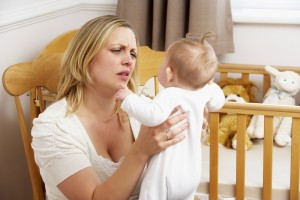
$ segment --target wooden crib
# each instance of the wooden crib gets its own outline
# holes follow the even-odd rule
[[[207,194],[211,200],[226,199],[225,197],[234,197],[238,200],[251,199],[276,200],[274,199],[282,200],[286,199],[295,200],[300,198],[299,193],[299,189],[300,135],[300,106],[285,106],[265,105],[258,103],[226,103],[222,109],[217,112],[210,113],[209,119],[211,124],[210,129],[211,137],[209,146],[202,144],[203,163],[207,162],[209,166],[203,167],[202,173],[206,176],[200,184],[197,192],[200,194]],[[216,81],[225,79],[228,77],[241,77],[244,79],[260,82],[259,90],[261,98],[266,93],[270,86],[271,78],[265,70],[263,65],[227,64],[220,64],[218,70],[216,77]],[[218,145],[218,134],[219,117],[221,113],[234,113],[238,115],[237,122],[238,125],[237,150],[227,149]],[[141,80],[141,85],[145,85],[148,79],[156,76],[158,67],[161,63],[165,53],[153,51],[147,47],[141,47],[140,69],[140,74],[144,76]],[[258,141],[254,141],[254,150],[245,151],[245,137],[244,133],[246,129],[246,115],[264,115],[265,119],[265,136],[263,140]],[[292,147],[277,147],[273,142],[273,136],[272,129],[274,116],[293,117],[292,135]],[[246,165],[247,157],[249,153],[253,154],[248,162],[252,162],[251,159],[256,162],[256,154],[262,154],[261,175],[255,175],[262,179],[262,185],[258,185],[254,188],[247,186],[246,173],[246,169],[250,167]],[[288,163],[289,167],[285,167],[285,173],[277,174],[273,173],[273,162],[274,152],[282,155],[280,151],[284,151],[283,157],[289,154]],[[220,173],[224,168],[219,164],[225,162],[229,158],[224,156],[236,157],[233,163],[228,164],[233,170],[224,172],[227,174],[233,174],[236,178],[229,184],[220,182],[224,173]],[[288,188],[275,189],[273,181],[275,176],[289,176],[285,179],[290,179]],[[280,66],[272,66],[281,71],[286,70],[296,71],[300,75],[300,68]],[[158,82],[155,77],[154,82],[155,95],[159,89]],[[280,163],[281,156],[275,164]],[[281,169],[276,166],[275,166],[277,171]]]
[[[210,200],[216,200],[222,195],[219,191],[220,170],[224,169],[219,166],[219,162],[225,162],[230,159],[219,156],[222,151],[232,151],[229,155],[236,155],[236,162],[231,164],[236,168],[235,172],[229,171],[225,173],[235,173],[236,178],[232,194],[237,200],[250,199],[261,199],[265,200],[284,199],[294,200],[299,199],[299,157],[300,149],[299,145],[300,139],[300,106],[285,106],[265,105],[258,103],[226,103],[222,109],[217,112],[210,113],[209,119],[211,124],[210,129],[210,142],[209,153],[209,186],[204,193],[208,191]],[[246,192],[246,181],[245,176],[246,170],[246,155],[253,150],[245,151],[245,139],[246,121],[246,115],[264,115],[265,124],[264,139],[253,144],[256,145],[262,145],[263,163],[263,177],[261,177],[263,182],[262,188],[257,190],[259,194],[253,196],[247,197]],[[250,81],[252,76],[262,79],[261,91],[264,95],[270,86],[270,77],[264,69],[264,66],[260,65],[226,64],[220,64],[218,71],[220,80],[225,79],[231,75],[237,75]],[[289,190],[288,194],[282,194],[274,192],[272,177],[284,175],[282,174],[273,174],[271,170],[275,167],[272,165],[274,156],[273,149],[277,148],[275,152],[290,149],[290,168],[289,172],[290,182],[290,188],[286,188],[283,192]],[[222,113],[230,113],[237,114],[237,127],[238,131],[237,140],[237,150],[230,150],[219,147],[218,142],[218,135],[219,115]],[[292,147],[274,147],[273,142],[273,136],[272,129],[274,116],[292,117],[293,121],[292,130]],[[291,70],[300,74],[300,68],[282,67],[275,67],[280,70]],[[199,192],[202,189],[200,183]],[[203,156],[204,161],[207,159]]]

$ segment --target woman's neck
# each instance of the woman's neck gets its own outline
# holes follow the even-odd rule
[[[110,95],[90,93],[89,91],[85,92],[83,102],[79,109],[77,113],[80,115],[92,117],[92,116],[96,117],[101,120],[105,121],[111,119],[114,115],[116,111],[116,101],[114,95]]]

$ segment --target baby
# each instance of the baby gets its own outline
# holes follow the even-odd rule
[[[215,111],[221,108],[225,102],[225,97],[220,87],[212,81],[218,65],[217,57],[212,47],[206,40],[212,37],[211,33],[207,33],[199,39],[191,37],[189,38],[182,38],[170,45],[166,52],[166,56],[158,72],[158,79],[160,83],[164,88],[152,99],[146,100],[135,94],[127,88],[120,89],[116,95],[117,99],[123,100],[121,107],[123,110],[146,126],[155,126],[160,124],[166,120],[170,115],[174,108],[179,106],[188,116],[187,118],[189,126],[188,130],[184,133],[186,138],[181,142],[152,157],[148,164],[142,184],[139,200],[175,199],[182,200],[193,200],[197,188],[200,182],[201,176],[201,135],[203,120],[203,115],[205,107],[210,111]],[[166,139],[170,139],[170,135],[166,130]]]

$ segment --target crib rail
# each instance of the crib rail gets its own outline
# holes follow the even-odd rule
[[[226,103],[222,109],[217,112],[210,113],[210,124],[211,122],[210,131],[211,135],[210,142],[210,200],[218,200],[218,142],[218,131],[219,117],[220,113],[232,113],[238,115],[237,120],[237,130],[236,171],[236,200],[245,200],[245,142],[246,120],[246,115],[264,115],[265,123],[264,136],[263,169],[263,192],[261,200],[272,200],[272,171],[273,149],[273,117],[277,116],[288,117],[292,117],[292,136],[291,157],[290,190],[290,200],[299,199],[299,174],[300,136],[300,107],[296,106],[279,106],[251,103]]]
[[[264,95],[270,87],[271,82],[269,74],[265,71],[264,66],[265,65],[259,65],[239,64],[231,64],[225,63],[223,64],[219,64],[218,69],[219,74],[220,72],[220,80],[222,80],[226,79],[229,75],[229,73],[234,74],[241,74],[241,77],[245,80],[250,80],[250,75],[261,75],[263,80],[262,87],[262,91]],[[271,66],[281,71],[293,71],[299,74],[300,74],[300,68],[298,67],[278,66]]]

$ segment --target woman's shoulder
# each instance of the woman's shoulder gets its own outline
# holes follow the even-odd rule
[[[48,106],[44,112],[39,115],[39,118],[44,118],[44,117],[57,119],[58,118],[65,116],[66,116],[67,110],[67,102],[65,98],[62,99],[57,101]]]
[[[46,110],[42,113],[40,113],[38,117],[33,120],[33,125],[36,126],[43,126],[41,127],[47,126],[51,126],[54,124],[66,124],[66,122],[70,119],[68,118],[72,118],[73,114],[71,114],[67,115],[67,102],[65,99],[61,99],[61,100],[55,102],[46,108]]]
[[[69,133],[67,134],[71,134],[76,135],[77,133],[82,131],[82,127],[79,120],[75,114],[67,114],[67,111],[68,107],[66,99],[62,99],[58,101],[57,101],[52,104],[42,113],[36,118],[33,121],[32,135],[34,136],[43,135],[51,135],[57,132],[64,131]]]

